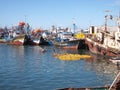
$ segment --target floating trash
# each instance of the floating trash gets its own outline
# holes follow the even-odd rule
[[[55,57],[61,60],[79,60],[83,58],[91,58],[93,57],[89,55],[85,55],[75,54],[54,54],[54,58]]]

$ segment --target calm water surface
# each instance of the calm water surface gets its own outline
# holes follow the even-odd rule
[[[108,62],[107,58],[106,61],[103,57],[94,55],[93,54],[94,58],[90,59],[83,59],[76,61],[65,61],[59,60],[53,56],[54,52],[61,53],[65,53],[70,52],[68,53],[91,54],[87,51],[83,51],[79,50],[77,51],[73,50],[73,51],[64,50],[64,51],[59,48],[58,48],[51,46],[41,47],[47,50],[43,54],[40,50],[40,46],[17,46],[7,45],[1,44],[0,47],[0,90],[55,90],[59,88],[72,87],[85,87],[102,86],[111,84],[112,82],[115,77],[117,69],[115,65],[109,62]]]

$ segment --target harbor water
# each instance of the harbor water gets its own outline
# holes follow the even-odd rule
[[[50,46],[14,46],[10,45],[2,44],[0,46],[0,90],[55,90],[60,88],[75,87],[92,87],[110,85],[114,79],[118,71],[116,65],[115,65],[108,61],[108,59],[104,57],[92,54],[87,50],[64,50],[58,47]],[[84,59],[69,61],[60,60],[54,57],[53,54],[56,53],[72,53],[85,54],[92,55],[93,58],[89,59]],[[47,51],[45,52],[41,52],[40,49],[41,47],[45,49]]]

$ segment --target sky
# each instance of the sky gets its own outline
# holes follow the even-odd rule
[[[0,27],[8,26],[8,27],[16,25],[21,21],[24,21],[30,24],[31,27],[36,28],[49,28],[53,25],[55,25],[57,27],[72,27],[74,22],[78,28],[87,28],[92,25],[103,25],[104,23],[104,16],[107,15],[112,15],[116,17],[119,15],[120,9],[120,0],[0,0]],[[106,10],[110,10],[112,12],[105,12]]]

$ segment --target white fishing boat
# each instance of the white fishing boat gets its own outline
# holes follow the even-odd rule
[[[116,56],[120,55],[120,17],[117,18],[118,26],[115,26],[111,27],[107,25],[107,22],[108,16],[105,16],[105,26],[103,27],[104,26],[99,27],[91,26],[90,28],[90,32],[91,33],[87,34],[86,38],[86,42],[89,48],[89,49],[92,53],[99,54],[106,56]],[[110,19],[112,19],[111,17]]]

